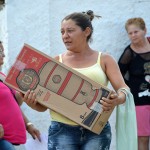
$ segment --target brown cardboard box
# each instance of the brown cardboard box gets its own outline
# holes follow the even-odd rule
[[[39,103],[53,110],[62,114],[73,121],[90,130],[95,133],[99,134],[105,125],[109,118],[113,110],[106,112],[102,111],[100,100],[103,97],[109,97],[111,91],[107,88],[97,83],[83,75],[50,57],[45,54],[26,44],[25,44],[12,67],[11,68],[5,80],[5,83],[17,90],[24,93],[29,89],[34,90],[36,94],[37,100]]]

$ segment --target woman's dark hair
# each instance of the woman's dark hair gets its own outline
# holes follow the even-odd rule
[[[100,17],[102,16],[98,16],[94,15],[93,11],[91,10],[86,11],[88,12],[81,12],[83,13],[79,12],[76,12],[69,15],[65,17],[62,21],[65,20],[69,20],[69,19],[73,20],[76,24],[77,26],[78,24],[79,28],[80,26],[83,31],[88,27],[91,29],[91,32],[87,38],[87,41],[91,40],[91,38],[93,31],[93,27],[91,22],[94,18],[95,17]]]

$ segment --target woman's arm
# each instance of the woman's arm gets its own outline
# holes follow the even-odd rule
[[[126,87],[124,88],[128,88],[128,87],[125,83],[121,73],[118,65],[114,58],[107,54],[102,54],[102,60],[101,58],[102,62],[101,60],[102,67],[108,78],[115,91],[117,91],[121,88]]]
[[[22,112],[23,118],[25,123],[26,129],[28,132],[33,138],[33,139],[37,139],[36,138],[40,141],[41,141],[40,132],[37,128],[34,127],[33,123],[31,123],[23,112],[22,110]]]
[[[101,102],[103,105],[103,109],[105,110],[109,110],[116,106],[120,104],[123,104],[125,102],[126,98],[125,93],[121,91],[118,90],[122,88],[128,88],[128,89],[130,88],[126,85],[122,76],[119,68],[117,63],[114,59],[114,58],[107,54],[102,54],[101,59],[101,65],[103,69],[103,70],[108,78],[111,84],[115,91],[111,94],[109,99],[105,98],[102,98]]]
[[[15,97],[19,106],[21,106],[23,102],[23,100],[19,92],[17,91],[16,90]]]
[[[130,64],[133,58],[133,53],[129,45],[127,48],[126,47],[123,53],[122,53],[118,61],[118,65],[120,69],[122,75],[127,85],[128,85],[129,73]]]
[[[33,138],[34,139],[38,138],[39,141],[41,141],[40,135],[40,131],[34,127],[35,126],[31,123],[21,109],[22,113],[22,115],[25,123],[26,129],[28,132]],[[20,105],[24,102],[23,101],[21,95],[20,96],[19,92],[16,91],[16,92],[15,96],[19,106]]]

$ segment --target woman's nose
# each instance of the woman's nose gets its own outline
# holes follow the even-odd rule
[[[63,38],[67,38],[68,37],[68,33],[66,32],[64,32],[63,37]]]

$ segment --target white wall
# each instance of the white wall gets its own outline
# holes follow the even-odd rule
[[[148,15],[150,6],[150,1],[143,0],[143,2],[139,0],[104,0],[83,0],[82,2],[79,0],[73,0],[69,2],[66,0],[62,0],[60,1],[51,1],[50,6],[50,20],[51,24],[50,29],[50,46],[51,54],[53,54],[61,52],[65,49],[61,40],[60,29],[60,23],[63,17],[70,13],[77,11],[81,11],[79,12],[85,11],[90,9],[92,10],[97,14],[102,16],[102,19],[94,19],[93,23],[94,31],[92,47],[97,50],[102,51],[107,51],[113,55],[114,57],[118,58],[118,57],[123,49],[127,44],[129,42],[126,33],[124,29],[124,24],[127,19],[131,17],[137,17],[139,16],[144,18],[147,23],[148,28],[150,24]]]
[[[0,41],[3,41],[4,48],[7,49],[7,22],[6,24],[7,20],[6,17],[7,19],[7,12],[4,6],[5,5],[0,5]],[[3,68],[5,68],[6,65],[5,64]],[[1,66],[0,68],[1,70]]]
[[[60,29],[60,24],[62,19],[68,14],[77,11],[85,11],[91,9],[97,14],[102,16],[102,19],[94,19],[93,22],[94,31],[93,38],[93,42],[91,45],[93,48],[99,51],[106,51],[110,53],[117,59],[122,51],[129,41],[125,32],[124,25],[127,19],[131,17],[144,17],[146,24],[147,22],[148,32],[150,36],[150,29],[149,31],[150,24],[149,17],[150,1],[148,0],[104,0],[81,0],[70,0],[59,0],[55,1],[51,0],[36,0],[32,1],[28,0],[7,0],[6,6],[7,20],[7,25],[6,36],[8,33],[8,48],[5,50],[9,52],[9,54],[6,59],[8,62],[8,68],[4,69],[5,73],[12,63],[13,63],[16,56],[19,52],[24,43],[30,44],[34,47],[52,56],[53,56],[64,51],[65,48],[61,40]]]
[[[113,55],[115,57],[116,61],[120,55],[125,47],[129,42],[124,26],[127,19],[131,17],[143,17],[147,25],[148,31],[148,35],[150,35],[150,23],[149,19],[150,1],[148,0],[83,0],[33,0],[35,1],[27,0],[7,0],[4,10],[0,12],[0,20],[4,23],[0,24],[2,35],[1,33],[0,37],[4,42],[6,57],[5,61],[6,63],[3,68],[3,70],[6,74],[11,65],[14,61],[16,57],[24,43],[27,43],[40,50],[52,56],[56,55],[63,52],[65,48],[61,40],[60,27],[61,20],[70,13],[77,11],[82,12],[90,9],[94,11],[96,15],[100,15],[103,17],[100,19],[93,19],[93,25],[94,29],[93,40],[91,47],[99,51],[107,52]],[[46,129],[50,123],[48,112],[44,113],[38,113],[33,111],[24,105],[23,108],[32,120],[38,127],[41,131],[46,132]],[[111,150],[115,150],[115,112],[111,117],[110,121],[112,125],[113,137],[111,148]],[[23,147],[18,149],[23,149]]]

